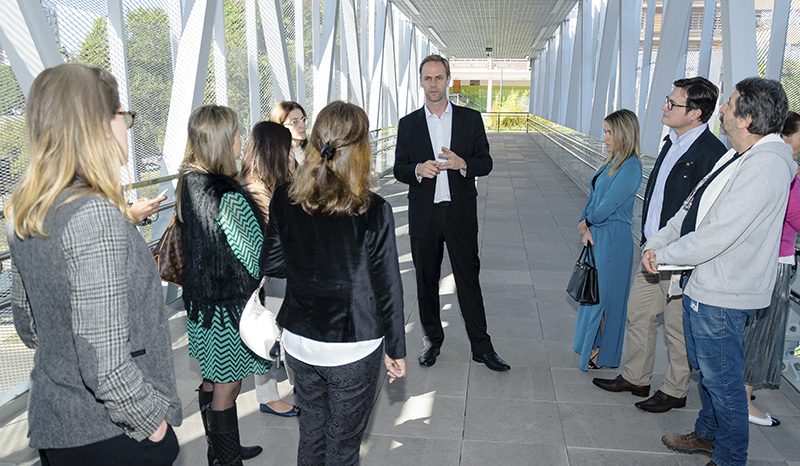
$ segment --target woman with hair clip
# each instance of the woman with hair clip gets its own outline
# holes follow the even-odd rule
[[[26,111],[30,159],[27,171],[6,205],[5,213],[11,228],[9,236],[12,264],[11,300],[16,330],[25,345],[36,350],[32,372],[28,414],[30,446],[39,450],[42,465],[171,465],[176,458],[180,447],[172,427],[181,424],[181,402],[177,396],[167,312],[162,296],[160,280],[150,251],[132,222],[136,221],[120,187],[120,168],[128,162],[127,130],[132,126],[134,113],[121,108],[116,81],[107,71],[75,64],[64,64],[41,72],[31,86]]]
[[[265,226],[269,218],[268,211],[271,198],[276,187],[289,181],[294,169],[294,162],[291,157],[292,139],[290,131],[278,123],[263,121],[254,126],[245,148],[241,178],[247,190],[260,208]],[[291,417],[299,415],[299,408],[281,400],[276,380],[272,372],[265,376],[255,375],[256,397],[262,412],[283,417]]]
[[[788,202],[783,224],[779,252],[777,277],[773,292],[770,306],[759,310],[747,319],[744,332],[744,377],[748,403],[749,422],[756,425],[771,427],[780,425],[780,420],[762,411],[753,404],[753,391],[764,388],[775,389],[780,387],[787,317],[789,309],[790,288],[796,267],[795,258],[795,246],[797,234],[800,229],[800,179],[796,176],[791,182]],[[800,155],[800,114],[790,111],[781,133],[782,139],[792,148],[792,152],[795,162]]]
[[[176,197],[176,210],[181,230],[181,246],[184,259],[183,298],[187,315],[189,354],[198,360],[203,380],[199,390],[198,400],[208,443],[208,465],[241,465],[243,459],[249,459],[261,453],[262,447],[240,447],[236,402],[243,379],[253,374],[267,374],[270,364],[249,350],[240,339],[238,324],[243,308],[262,277],[260,261],[264,226],[258,207],[236,179],[237,171],[236,160],[241,150],[238,117],[231,108],[211,105],[195,109],[190,115],[185,156],[180,166]]]
[[[578,226],[583,245],[593,245],[600,297],[599,303],[595,305],[581,305],[577,318],[574,345],[574,351],[580,355],[579,368],[584,371],[605,366],[617,367],[620,361],[626,320],[627,303],[633,260],[633,239],[631,231],[632,215],[635,197],[642,179],[642,168],[639,158],[639,123],[635,114],[626,108],[610,113],[604,120],[604,139],[608,149],[608,156],[592,179],[589,196]]]
[[[267,231],[265,259],[267,275],[286,275],[286,293],[277,320],[282,329],[287,362],[294,372],[296,398],[301,409],[298,465],[358,465],[360,443],[372,409],[382,358],[390,381],[405,375],[405,343],[402,287],[397,256],[392,206],[369,189],[371,158],[367,116],[359,107],[343,102],[333,102],[320,111],[309,142],[306,161],[298,170],[290,186],[280,185],[273,194]]]
[[[290,130],[292,138],[292,155],[297,165],[302,165],[305,159],[304,150],[307,144],[307,136],[306,132],[309,121],[306,113],[302,106],[298,103],[293,101],[279,101],[273,108],[269,116],[269,121],[283,125]]]

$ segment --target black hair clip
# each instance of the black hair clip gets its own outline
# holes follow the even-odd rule
[[[325,142],[322,147],[320,153],[323,158],[328,161],[332,160],[336,153],[336,148],[333,147],[330,142]]]

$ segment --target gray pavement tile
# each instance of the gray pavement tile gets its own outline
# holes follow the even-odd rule
[[[584,403],[568,403],[559,401],[558,406],[567,446],[627,450],[664,453],[669,451],[661,442],[662,435],[667,432],[686,432],[691,431],[697,412],[684,410],[673,410],[668,413],[657,415],[646,413],[632,406],[614,406],[593,404],[588,400]],[[628,393],[627,398],[633,398]]]
[[[681,460],[677,454],[664,452],[662,453],[599,449],[591,448],[568,447],[569,465],[575,466],[679,466]],[[708,461],[708,457],[700,455],[694,455],[689,464],[703,465]]]
[[[513,443],[514,444],[533,444],[554,445],[563,444],[564,438],[556,404],[551,402],[520,400],[505,400],[490,398],[469,397],[467,401],[466,417],[464,427],[464,439]]]
[[[549,366],[552,368],[558,368],[577,369],[579,356],[573,350],[573,340],[545,340],[545,345]]]
[[[483,466],[487,465],[520,466],[569,466],[566,449],[561,445],[544,445],[516,444],[501,442],[491,442],[467,440],[463,442],[461,455],[462,459],[461,466]]]
[[[401,400],[392,400],[382,391],[378,397],[367,430],[371,433],[429,438],[453,439],[460,440],[462,436],[464,420],[465,398],[455,397],[436,396],[433,391],[416,395],[411,395]]]
[[[459,465],[461,445],[462,441],[447,439],[431,439],[405,436],[377,434],[373,433],[365,437],[361,449],[361,466],[417,466],[428,465],[455,466]]]
[[[488,324],[489,334],[502,338],[527,339],[542,339],[542,330],[540,320],[535,318],[506,317],[500,316],[493,316],[491,320]]]
[[[769,427],[759,427],[758,429],[775,450],[786,460],[800,462],[800,449],[797,448],[800,443],[800,418],[787,416],[779,418],[783,424],[775,428]]]
[[[480,277],[481,283],[485,286],[490,286],[496,284],[531,285],[531,279],[529,270],[514,270],[490,269],[483,267],[480,273]]]
[[[503,334],[498,332],[491,332],[493,345],[496,351],[514,368],[518,366],[541,368],[548,368],[548,362],[544,344],[544,340],[531,338],[510,338]],[[489,329],[492,330],[492,322],[490,319],[489,324]]]
[[[497,399],[514,400],[555,401],[553,386],[549,369],[532,367],[512,364],[512,371],[502,372],[493,372],[478,364],[473,363],[470,368],[468,398],[476,397]],[[504,359],[509,360],[503,355]]]
[[[432,392],[439,396],[465,397],[467,393],[469,363],[465,360],[461,362],[451,362],[439,359],[433,367],[423,367],[418,364],[416,352],[406,357],[407,371],[405,380],[397,380],[389,385],[387,381],[383,386],[383,390],[391,390],[397,386],[399,392],[401,391],[409,396]],[[399,390],[401,385],[404,385],[403,390]]]

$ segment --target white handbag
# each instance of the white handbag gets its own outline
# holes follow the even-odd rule
[[[264,277],[246,304],[240,318],[239,327],[240,336],[245,345],[257,355],[264,359],[270,360],[269,352],[276,340],[280,336],[280,331],[276,323],[276,314],[267,308],[260,298],[260,292],[264,285],[268,282],[268,278]]]

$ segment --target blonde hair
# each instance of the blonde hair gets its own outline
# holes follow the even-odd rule
[[[189,117],[188,126],[188,134],[184,157],[179,168],[179,177],[176,192],[176,210],[179,221],[183,221],[181,210],[181,194],[186,175],[190,173],[200,173],[221,175],[233,177],[237,175],[238,171],[235,158],[232,149],[236,136],[239,132],[238,116],[235,111],[228,107],[215,105],[209,105],[195,108]]]
[[[356,215],[364,213],[369,206],[370,194],[369,188],[371,161],[371,150],[368,134],[368,119],[366,114],[360,107],[340,101],[334,101],[321,110],[317,118],[306,149],[306,160],[299,169],[290,187],[289,196],[293,203],[301,205],[306,212],[311,213],[319,212],[329,215]]]
[[[609,154],[606,160],[607,164],[611,165],[609,172],[609,176],[616,172],[627,159],[631,157],[638,157],[640,153],[639,121],[635,113],[627,109],[620,109],[608,115],[604,120],[609,126],[614,149],[613,152],[609,147]]]
[[[46,216],[60,194],[74,184],[77,177],[81,182],[73,186],[74,191],[63,203],[68,203],[84,195],[95,194],[113,203],[128,220],[135,221],[121,190],[120,177],[121,168],[126,162],[126,153],[112,134],[110,124],[120,106],[116,80],[108,71],[76,64],[63,64],[43,70],[32,83],[26,109],[26,125],[30,160],[26,171],[6,205],[5,214],[12,222],[15,234],[22,239],[36,236],[45,237],[44,222]]]

